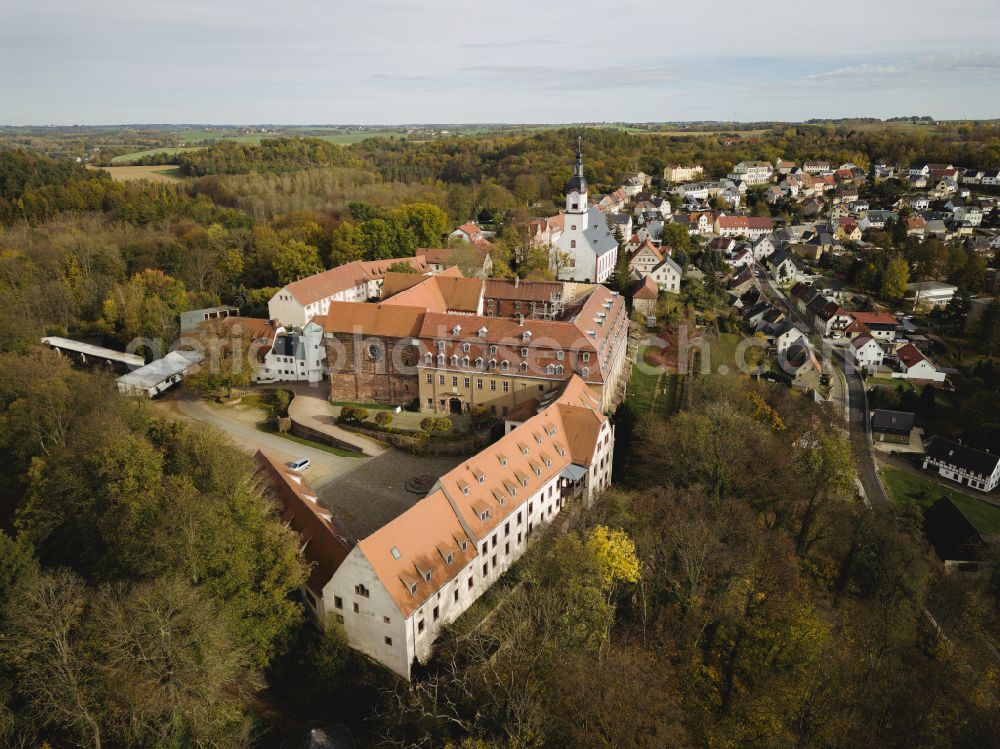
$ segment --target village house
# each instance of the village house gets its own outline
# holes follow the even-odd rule
[[[853,338],[850,343],[850,350],[854,364],[863,371],[869,373],[875,372],[882,363],[886,352],[871,335],[863,334]]]
[[[652,277],[647,275],[633,284],[629,291],[629,295],[632,301],[633,310],[639,314],[646,316],[655,315],[657,306],[659,289]]]
[[[871,428],[874,441],[885,441],[886,437],[901,438],[905,441],[909,441],[914,425],[914,413],[877,409],[871,415]]]
[[[772,165],[768,162],[764,161],[745,161],[737,164],[727,178],[734,181],[740,181],[748,185],[756,185],[765,184],[770,181],[773,173]]]
[[[904,298],[915,308],[945,307],[949,304],[957,291],[957,286],[937,281],[926,281],[907,284]]]
[[[449,234],[449,239],[456,238],[469,243],[474,243],[479,240],[486,239],[482,229],[474,222],[467,222],[457,228]]]
[[[715,220],[713,229],[718,236],[743,237],[753,240],[773,232],[774,228],[774,221],[769,217],[762,217],[735,215],[719,215]]]
[[[455,259],[458,253],[455,248],[421,248],[416,251],[416,257],[422,260],[432,273],[441,273],[456,265]],[[479,240],[473,243],[473,256],[476,260],[476,272],[468,274],[481,278],[488,278],[493,270],[493,261],[491,255],[492,245],[486,240]]]
[[[995,455],[936,436],[926,446],[923,468],[927,470],[935,470],[942,477],[980,491],[989,492],[996,488],[1000,480],[1000,455]]]
[[[895,352],[895,358],[898,363],[898,369],[892,373],[892,377],[927,382],[943,382],[946,378],[946,373],[940,370],[912,343],[907,343]]]

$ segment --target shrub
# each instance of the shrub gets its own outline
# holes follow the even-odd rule
[[[451,419],[446,417],[442,417],[435,420],[434,427],[437,431],[444,433],[451,430],[453,425]]]
[[[436,419],[432,417],[426,417],[420,421],[420,427],[423,431],[427,432],[431,432],[435,429],[435,425]]]
[[[275,393],[276,410],[277,416],[286,416],[291,399],[288,391],[280,390]]]
[[[384,427],[389,426],[393,420],[393,413],[386,411],[378,411],[374,418],[375,423]]]
[[[369,412],[367,408],[361,407],[357,407],[354,409],[355,419],[360,422],[369,419]]]

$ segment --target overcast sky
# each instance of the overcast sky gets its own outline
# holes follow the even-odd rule
[[[74,0],[0,0],[0,124],[214,123],[219,124],[352,124],[805,119],[815,117],[930,115],[940,119],[1000,117],[1000,2],[993,0],[843,0],[834,3],[769,0],[618,4],[591,1],[509,0],[488,3],[477,0]]]

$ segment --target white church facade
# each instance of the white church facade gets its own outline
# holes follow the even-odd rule
[[[583,173],[582,151],[578,148],[574,173],[564,187],[565,205],[562,234],[553,241],[552,262],[559,280],[602,283],[612,275],[617,258],[618,244],[608,225],[606,216],[595,207],[589,205],[587,183]]]

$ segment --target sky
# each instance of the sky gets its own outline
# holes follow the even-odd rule
[[[707,3],[669,2],[617,5],[595,1],[509,0],[487,3],[475,0],[57,0],[0,0],[0,124],[210,123],[215,124],[405,124],[627,122],[711,120],[794,120],[864,116],[930,115],[938,119],[1000,118],[1000,0],[842,0],[836,3],[809,3],[793,0],[713,0]]]

